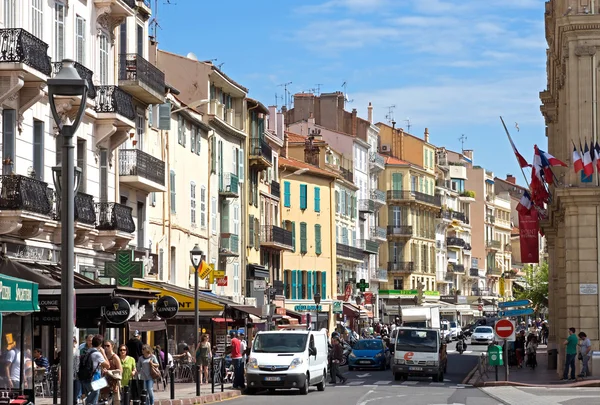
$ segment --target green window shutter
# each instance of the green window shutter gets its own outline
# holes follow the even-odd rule
[[[295,223],[293,220],[291,223],[292,242],[292,252],[294,252],[296,251],[296,247],[295,230]]]
[[[289,181],[285,181],[284,184],[284,206],[289,208],[290,206],[291,208],[291,186]]]
[[[328,299],[327,298],[327,273],[325,272],[321,272],[321,296],[322,300]]]
[[[315,253],[319,256],[322,252],[321,239],[321,225],[316,223],[315,228]]]
[[[402,190],[402,174],[400,173],[393,173],[392,176],[392,190],[398,191]]]
[[[289,293],[288,292],[290,288],[290,284],[289,286],[290,280],[289,273],[287,270],[283,272],[284,280],[284,296],[288,299],[290,299]]]
[[[253,247],[255,242],[254,237],[255,232],[254,227],[254,215],[249,215],[249,237],[248,246],[249,246]]]
[[[229,233],[230,231],[229,210],[230,205],[226,203],[222,205],[221,216],[221,233]]]
[[[291,271],[292,275],[292,280],[291,295],[291,299],[293,300],[297,299],[297,282],[298,272],[297,270],[293,270]]]
[[[298,299],[304,299],[303,288],[303,280],[304,272],[300,270],[297,270],[297,292],[296,297],[297,295]]]
[[[302,254],[307,253],[307,225],[305,222],[301,222],[300,225],[300,251]]]
[[[338,190],[336,190],[335,193],[335,199],[336,209],[336,213],[340,213],[340,194]]]
[[[307,282],[307,294],[306,299],[312,300],[313,298],[313,288],[312,271],[308,271],[306,272]]]
[[[315,187],[314,190],[314,206],[315,212],[320,212],[320,189],[319,187]]]
[[[301,184],[300,187],[300,208],[301,210],[305,210],[307,207],[307,185],[305,184]]]

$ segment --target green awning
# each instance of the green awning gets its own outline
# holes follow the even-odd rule
[[[38,284],[25,280],[0,274],[0,313],[15,313],[24,312],[28,313],[40,310],[38,299]]]

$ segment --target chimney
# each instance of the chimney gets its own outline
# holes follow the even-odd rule
[[[373,121],[373,109],[372,104],[373,103],[369,102],[368,109],[368,120],[372,125]]]
[[[269,111],[268,128],[270,131],[277,132],[277,126],[278,116],[277,107],[275,106],[269,106],[268,109]]]
[[[308,120],[307,120],[309,124],[315,125],[315,120],[313,112],[310,112]]]
[[[462,153],[464,156],[471,160],[471,164],[473,164],[473,150],[463,150]]]
[[[288,156],[289,149],[288,151],[288,136],[287,131],[284,135],[284,147],[282,151],[281,150],[281,155],[286,158],[288,158],[289,154]]]
[[[424,141],[427,143],[429,143],[429,135],[428,128],[425,128],[424,137]]]
[[[512,184],[516,184],[516,178],[511,174],[507,174],[506,177],[506,181]]]
[[[277,117],[276,124],[277,122],[276,130],[276,134],[279,139],[284,139],[284,134],[286,126],[285,125],[285,115],[282,110],[282,112],[281,112],[276,113]]]
[[[356,136],[357,134],[357,110],[355,107],[352,111],[351,116],[351,135]]]

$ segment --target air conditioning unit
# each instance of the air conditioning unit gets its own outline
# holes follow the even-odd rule
[[[390,145],[381,145],[380,152],[383,153],[388,153],[392,150],[391,149]]]

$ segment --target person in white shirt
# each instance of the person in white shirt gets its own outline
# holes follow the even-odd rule
[[[245,338],[245,334],[244,333],[240,333],[241,349],[242,354],[243,364],[245,364],[247,360],[246,349],[247,351],[247,342]]]

